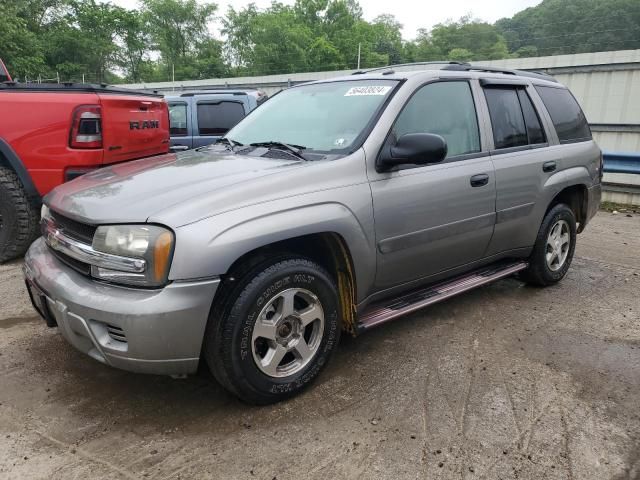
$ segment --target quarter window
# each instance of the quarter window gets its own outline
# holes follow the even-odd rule
[[[244,108],[242,104],[238,102],[226,101],[222,101],[214,103],[208,103],[198,104],[197,108],[198,118],[198,127],[200,135],[224,135],[242,119],[245,115]]]
[[[538,144],[545,143],[546,139],[544,131],[541,126],[539,117],[527,93],[524,89],[517,89],[518,95],[523,112],[524,117],[527,130],[529,144]]]
[[[178,103],[169,105],[170,129],[170,136],[185,136],[188,134],[187,119],[187,105],[184,103]]]
[[[535,86],[536,89],[549,113],[556,130],[561,143],[568,143],[589,140],[592,138],[590,129],[584,114],[574,97],[567,89],[539,86]]]
[[[393,136],[396,141],[400,136],[411,133],[430,133],[440,135],[446,140],[448,148],[447,158],[480,151],[479,131],[475,106],[469,84],[461,81],[441,82],[429,84],[419,89],[408,102],[398,117],[392,131]]]
[[[488,104],[494,139],[495,148],[500,149],[524,146],[528,144],[528,138],[527,131],[522,110],[516,89],[510,88],[486,88],[485,95]]]

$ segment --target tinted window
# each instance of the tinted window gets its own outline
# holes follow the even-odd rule
[[[498,149],[523,146],[528,144],[528,137],[522,110],[518,96],[517,90],[513,88],[486,88],[485,93],[489,109],[494,138],[495,148]]]
[[[470,87],[467,82],[440,82],[424,86],[414,94],[398,117],[392,132],[396,139],[405,134],[412,133],[430,133],[440,135],[446,140],[448,148],[448,157],[480,151],[479,132],[476,111]]]
[[[550,115],[557,132],[560,142],[564,143],[591,139],[591,133],[585,116],[580,107],[575,99],[567,89],[548,87],[536,86],[536,89],[540,95]]]
[[[187,105],[183,103],[179,103],[175,104],[169,104],[170,128],[170,136],[185,136],[188,134],[187,123]]]
[[[222,101],[209,104],[198,104],[197,108],[198,116],[198,127],[200,135],[223,135],[240,121],[245,115],[242,103],[227,101]]]
[[[538,144],[546,142],[546,138],[540,122],[539,117],[527,93],[524,89],[519,89],[517,90],[524,117],[526,127],[528,135],[529,144]]]

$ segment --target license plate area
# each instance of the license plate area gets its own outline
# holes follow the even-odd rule
[[[29,280],[25,280],[26,286],[32,304],[34,308],[43,319],[48,327],[56,327],[57,323],[54,316],[51,313],[49,309],[46,297],[40,288],[33,282]]]

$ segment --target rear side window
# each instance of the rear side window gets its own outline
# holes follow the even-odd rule
[[[488,88],[484,90],[488,105],[493,132],[495,147],[497,149],[509,148],[528,145],[528,137],[522,109],[520,103],[518,96],[517,89],[511,88]]]
[[[517,90],[524,117],[527,130],[529,144],[533,145],[538,144],[545,143],[546,139],[544,131],[541,125],[539,117],[527,93],[524,89],[519,89]]]
[[[446,140],[448,149],[447,158],[459,155],[480,152],[480,146],[478,124],[474,101],[469,84],[462,81],[449,81],[429,84],[419,89],[408,102],[398,117],[392,131],[396,139],[405,134],[414,133],[430,133],[440,135]]]
[[[169,105],[170,129],[170,136],[185,136],[188,134],[187,119],[187,105],[184,103],[178,103]]]
[[[198,104],[197,108],[198,120],[198,126],[200,135],[224,135],[242,119],[245,115],[244,108],[241,103],[229,101],[220,101],[222,102]]]
[[[567,143],[590,140],[592,138],[590,129],[585,116],[577,102],[569,90],[557,88],[540,86],[535,86],[536,89],[549,113],[556,130],[561,143]]]

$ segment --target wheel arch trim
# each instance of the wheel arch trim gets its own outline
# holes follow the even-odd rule
[[[231,217],[226,217],[226,227],[216,226],[216,216],[206,220],[206,224],[197,223],[176,229],[176,251],[170,275],[174,279],[198,276],[224,275],[238,259],[254,251],[281,242],[311,235],[324,234],[334,234],[340,238],[346,251],[341,253],[349,256],[352,262],[354,282],[357,287],[356,298],[365,296],[375,276],[376,262],[376,253],[373,239],[368,236],[365,228],[350,209],[338,202],[325,202],[281,210],[261,215],[253,215],[240,221],[237,214],[235,222],[231,222]],[[195,232],[211,231],[218,230],[205,242],[194,241]],[[189,258],[199,247],[206,250],[198,257],[201,261],[195,262]]]
[[[8,165],[6,165],[15,172],[23,186],[27,194],[31,198],[41,198],[34,184],[28,171],[18,156],[13,149],[4,139],[0,138],[0,165],[2,165],[2,159],[4,159]]]

